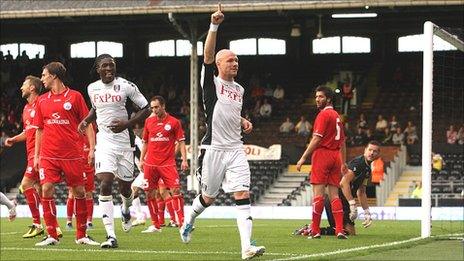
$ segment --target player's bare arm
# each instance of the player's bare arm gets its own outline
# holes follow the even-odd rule
[[[316,149],[320,142],[322,137],[321,137],[317,135],[313,135],[312,139],[311,139],[310,143],[305,151],[298,162],[297,163],[296,167],[299,172],[301,170],[301,166],[303,165],[310,154]]]
[[[371,215],[369,210],[369,206],[367,200],[366,187],[363,183],[363,185],[361,185],[357,191],[357,196],[364,211],[364,220],[362,223],[362,224],[364,227],[365,228],[369,227],[372,223]]]
[[[140,158],[139,162],[139,166],[140,170],[143,170],[144,161],[147,151],[147,147],[148,145],[146,141],[142,141],[143,144],[141,150]]]
[[[88,164],[92,166],[94,163],[95,153],[94,155],[95,147],[95,142],[96,144],[95,137],[95,133],[92,124],[89,124],[86,129],[86,134],[89,144],[88,162]]]
[[[181,163],[181,170],[184,171],[188,170],[189,168],[188,162],[187,159],[187,155],[185,141],[179,141],[178,144],[180,150],[182,162]]]
[[[9,138],[6,139],[4,144],[6,147],[10,147],[14,144],[18,142],[21,142],[26,141],[26,134],[24,131],[19,134],[13,137]]]
[[[39,169],[39,156],[41,144],[42,139],[42,135],[43,129],[39,128],[36,131],[35,135],[35,139],[34,158],[34,168],[37,172]]]
[[[96,120],[96,113],[94,108],[90,108],[88,115],[79,123],[78,128],[78,130],[82,135],[85,131],[86,133],[86,127],[92,122]]]
[[[350,210],[349,217],[352,221],[356,219],[358,214],[357,209],[356,202],[351,192],[351,187],[350,185],[355,176],[353,171],[348,169],[344,176],[342,176],[342,178],[340,182],[340,186],[343,194],[347,200],[350,206]]]
[[[217,35],[217,26],[215,29],[211,28],[209,30],[205,41],[204,54],[204,63],[207,64],[211,64],[214,62],[215,56],[216,39]],[[218,4],[218,10],[214,13],[211,16],[211,25],[216,26],[220,25],[224,20],[224,14],[222,13],[222,9],[221,4]]]
[[[340,150],[342,166],[341,164],[341,171],[342,175],[346,175],[345,174],[348,170],[346,162],[346,142],[344,141],[341,146]]]
[[[241,125],[243,129],[243,132],[247,134],[251,133],[251,132],[253,128],[253,126],[251,122],[246,119],[242,117],[241,120]]]
[[[134,126],[137,123],[145,121],[145,120],[151,113],[149,106],[148,104],[146,107],[138,111],[135,115],[135,116],[128,120],[116,120],[112,121],[110,126],[108,126],[110,130],[114,132],[115,133],[119,133],[130,127]]]

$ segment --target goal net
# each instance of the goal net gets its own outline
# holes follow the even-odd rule
[[[462,196],[461,192],[464,187],[463,151],[464,145],[459,143],[459,135],[464,135],[464,133],[458,134],[464,123],[463,117],[464,99],[464,44],[462,40],[462,28],[458,30],[440,27],[430,22],[424,22],[423,77],[422,122],[422,205],[421,238],[429,237],[431,233],[432,206],[446,205],[451,206],[457,201],[456,208],[457,212],[463,213]],[[440,155],[446,165],[438,168],[432,167],[432,152]],[[458,230],[462,232],[462,228]]]

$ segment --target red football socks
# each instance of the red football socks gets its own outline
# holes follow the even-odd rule
[[[322,196],[315,196],[313,200],[313,204],[312,221],[311,226],[312,234],[314,235],[319,233],[320,235],[320,227],[321,217],[324,207],[324,197]]]
[[[56,229],[56,225],[57,221],[56,216],[56,207],[54,198],[42,198],[42,202],[44,215],[44,219],[47,231],[49,235],[50,236],[58,240],[58,237]]]
[[[84,198],[76,198],[74,199],[75,203],[76,224],[76,238],[78,239],[82,238],[86,236],[86,224],[87,214],[86,199]]]
[[[341,233],[343,233],[343,207],[340,198],[336,198],[331,201],[331,205],[332,213],[334,217],[336,226],[335,231],[336,234]]]
[[[182,194],[172,195],[172,204],[176,213],[178,218],[177,223],[178,221],[178,225],[182,225],[184,220],[184,214],[182,202],[183,202],[182,198],[183,196]]]
[[[157,206],[156,199],[149,199],[148,198],[147,203],[149,210],[152,222],[152,226],[153,225],[158,229],[160,228],[160,224],[158,218],[158,211]]]
[[[165,214],[165,208],[167,204],[165,204],[165,201],[161,198],[157,199],[156,200],[157,206],[157,210],[158,220],[160,224],[164,224],[165,222],[165,217],[164,212]]]
[[[39,209],[40,199],[38,193],[35,188],[31,187],[27,189],[22,193],[25,195],[26,200],[31,212],[34,224],[41,224],[40,213]]]

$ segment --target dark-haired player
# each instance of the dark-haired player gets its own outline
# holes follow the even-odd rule
[[[369,227],[372,222],[368,204],[367,201],[366,186],[371,177],[371,163],[380,156],[380,143],[376,141],[370,141],[365,148],[363,155],[358,156],[349,162],[347,171],[343,176],[340,183],[339,195],[342,201],[344,216],[343,221],[345,230],[347,231],[349,235],[356,235],[354,224],[354,221],[357,217],[358,214],[354,195],[356,195],[364,211],[364,220],[362,224],[365,228]],[[335,226],[334,218],[330,213],[330,206],[326,200],[326,207],[328,220],[331,227]]]
[[[182,224],[184,216],[183,209],[184,205],[183,196],[180,191],[180,181],[178,172],[176,168],[175,151],[177,141],[179,145],[182,161],[180,169],[184,171],[188,169],[188,165],[186,155],[185,138],[182,126],[179,120],[168,114],[165,110],[165,101],[163,97],[159,96],[154,96],[150,102],[150,106],[153,111],[152,116],[146,119],[143,132],[143,145],[140,158],[140,164],[143,168],[144,178],[148,184],[145,188],[147,199],[147,203],[152,221],[151,225],[141,233],[150,233],[160,231],[160,223],[158,219],[158,209],[156,200],[156,196],[159,184],[159,180],[162,180],[165,186],[169,189],[172,194],[173,205],[180,224]]]
[[[71,89],[64,84],[66,69],[63,64],[55,61],[44,66],[41,80],[45,88],[49,91],[40,97],[36,106],[36,113],[33,124],[36,128],[34,156],[34,168],[39,171],[39,176],[42,187],[42,201],[45,224],[49,235],[35,246],[43,246],[59,244],[56,219],[56,207],[54,197],[54,183],[60,182],[63,178],[70,188],[75,199],[76,227],[76,244],[100,245],[86,235],[86,222],[87,212],[85,198],[84,177],[80,138],[77,129],[79,122],[83,120],[88,113],[88,109],[83,97],[79,92]],[[85,129],[90,145],[95,143],[92,127]],[[94,161],[90,154],[88,162]]]
[[[20,89],[22,94],[22,98],[26,99],[27,103],[24,107],[22,115],[23,127],[23,132],[15,136],[5,140],[5,146],[10,147],[15,143],[26,141],[27,165],[23,178],[21,182],[20,189],[24,195],[32,215],[32,224],[29,228],[28,232],[23,235],[23,238],[31,238],[45,233],[41,223],[39,208],[41,191],[36,190],[36,185],[40,186],[39,173],[33,168],[35,140],[35,135],[36,129],[33,125],[33,120],[36,114],[36,109],[37,101],[43,86],[41,80],[34,76],[29,75],[25,79]]]
[[[328,187],[329,197],[336,225],[336,234],[339,239],[345,239],[347,238],[343,230],[343,212],[342,203],[338,195],[338,189],[341,178],[341,173],[346,171],[345,159],[346,155],[344,128],[339,114],[333,109],[334,93],[330,88],[323,86],[316,87],[315,98],[317,107],[320,111],[315,120],[313,135],[309,145],[301,157],[297,164],[297,170],[299,171],[309,155],[312,154],[312,168],[310,177],[310,181],[313,186],[313,208],[311,233],[310,238],[320,238],[320,224],[322,212],[324,208],[324,199],[325,187]]]
[[[365,148],[363,155],[359,155],[349,162],[347,171],[342,178],[340,183],[339,196],[342,201],[344,216],[343,215],[344,230],[350,235],[356,235],[354,220],[357,218],[357,210],[356,203],[353,196],[356,195],[364,211],[364,220],[362,224],[365,228],[369,227],[372,222],[368,204],[367,201],[366,186],[371,177],[371,162],[380,157],[380,143],[376,141],[370,141]],[[325,200],[325,207],[329,224],[329,227],[321,229],[321,235],[335,235],[335,222],[334,217],[331,213],[331,206],[330,201],[326,195]],[[302,227],[293,234],[307,234],[312,229],[309,227]]]
[[[118,246],[114,229],[112,185],[114,178],[118,178],[119,190],[121,194],[122,203],[121,210],[123,231],[128,232],[131,228],[131,217],[129,209],[132,203],[131,183],[134,179],[134,135],[130,135],[129,129],[138,122],[142,122],[150,115],[148,103],[146,99],[135,84],[121,77],[116,77],[116,62],[109,54],[102,54],[95,59],[95,69],[100,79],[88,85],[88,93],[92,106],[88,115],[79,125],[80,132],[91,122],[96,120],[98,131],[96,138],[97,142],[95,156],[95,172],[101,182],[100,187],[99,204],[102,214],[102,219],[107,235],[107,240],[101,243],[101,248],[114,248]],[[129,98],[140,110],[129,120],[126,104]]]

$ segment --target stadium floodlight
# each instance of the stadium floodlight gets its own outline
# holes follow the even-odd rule
[[[337,14],[332,14],[332,18],[338,19],[351,18],[373,18],[377,17],[377,13],[335,13]]]
[[[423,65],[423,97],[422,120],[422,206],[421,235],[422,238],[430,237],[431,233],[431,174],[432,170],[431,166],[432,154],[432,115],[433,97],[434,77],[433,73],[434,61],[434,54],[433,50],[434,42],[434,35],[435,35],[457,48],[459,51],[464,52],[464,42],[455,36],[429,21],[424,23],[424,34]]]

